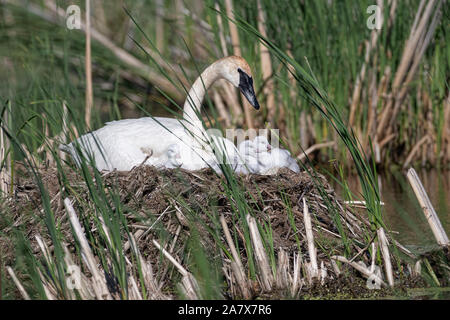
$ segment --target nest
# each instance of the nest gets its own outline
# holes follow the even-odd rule
[[[308,283],[312,288],[317,280],[323,284],[339,278],[340,270],[330,256],[360,255],[360,259],[371,261],[363,235],[369,224],[364,218],[344,205],[322,175],[310,172],[295,173],[287,169],[282,169],[275,175],[250,175],[237,177],[239,197],[230,195],[229,182],[209,169],[193,172],[181,170],[160,170],[147,166],[139,166],[128,172],[111,172],[102,174],[102,184],[98,186],[108,195],[115,194],[119,199],[108,196],[108,204],[114,211],[118,205],[126,218],[133,240],[124,238],[124,252],[128,254],[131,242],[135,239],[138,249],[155,274],[158,284],[151,287],[167,288],[158,297],[162,298],[173,297],[173,289],[180,278],[167,276],[168,262],[161,263],[161,250],[151,242],[162,242],[161,237],[165,238],[167,253],[182,264],[186,262],[187,243],[194,233],[212,260],[220,260],[228,286],[223,291],[224,296],[250,298],[263,295],[278,288],[296,296]],[[56,168],[40,169],[43,184],[48,193],[55,220],[68,240],[73,238],[64,203],[65,198],[72,199],[75,210],[86,218],[97,214],[91,199],[92,195],[80,173],[67,169],[63,178]],[[42,198],[38,187],[32,177],[24,175],[16,180],[14,196],[9,201],[14,204],[10,208],[17,225],[24,222],[23,212],[30,210],[42,217]],[[238,223],[240,214],[246,217],[252,238],[258,275],[254,281],[240,281],[248,272],[249,264],[245,245],[244,224]],[[270,243],[277,261],[277,273],[275,277],[264,270],[267,256],[267,245],[258,258],[258,238],[264,228],[270,232]],[[309,212],[317,255],[317,270],[311,270],[311,259],[304,214],[305,204]],[[34,217],[28,224],[27,235],[32,239],[34,234],[42,234],[45,241],[51,249],[51,240]],[[226,230],[233,235],[237,245],[238,263],[223,254],[217,240],[232,251],[233,244],[226,237]],[[183,276],[181,286],[188,297],[195,297],[196,281],[189,272],[189,277]],[[304,278],[294,276],[301,268]],[[39,246],[34,243],[33,250],[39,255]],[[62,179],[67,179],[66,187],[62,187]],[[239,204],[245,203],[244,209]]]

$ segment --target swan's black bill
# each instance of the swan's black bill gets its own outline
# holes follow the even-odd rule
[[[257,110],[260,108],[258,101],[257,101],[255,92],[253,86],[253,79],[246,73],[239,68],[238,67],[238,71],[240,75],[239,89],[253,107]]]

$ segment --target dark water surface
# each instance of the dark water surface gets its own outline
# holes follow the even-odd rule
[[[385,204],[382,208],[385,221],[390,230],[394,231],[394,237],[401,243],[413,249],[417,249],[421,251],[436,245],[435,239],[406,176],[405,172],[399,171],[390,174],[382,173],[379,174],[379,182],[382,198],[382,200]],[[446,232],[450,237],[450,171],[426,170],[420,170],[417,172]],[[360,189],[357,176],[348,178],[349,188],[354,192]],[[338,194],[342,188],[335,186]]]

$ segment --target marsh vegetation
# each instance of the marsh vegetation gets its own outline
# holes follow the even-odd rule
[[[400,236],[386,227],[379,173],[404,176],[409,166],[448,170],[450,161],[449,12],[446,1],[376,1],[381,14],[381,29],[369,29],[367,24],[369,1],[156,1],[77,1],[81,14],[80,29],[67,29],[66,1],[4,1],[0,5],[1,148],[0,281],[2,298],[96,299],[243,298],[326,298],[428,297],[445,292],[449,285],[448,248],[434,244],[426,249],[401,245]],[[279,142],[296,157],[303,170],[297,174],[284,169],[272,176],[238,176],[225,164],[220,175],[208,169],[192,173],[177,169],[162,171],[139,165],[129,172],[99,172],[86,160],[78,168],[56,146],[102,126],[105,121],[146,116],[181,116],[181,107],[193,80],[214,60],[232,54],[244,57],[252,67],[254,84],[262,111],[255,113],[234,88],[222,81],[210,89],[204,106],[203,123],[206,128],[279,129]],[[81,275],[75,291],[67,280],[74,272]],[[407,217],[407,204],[396,209]],[[411,206],[418,206],[415,198],[410,196]],[[91,20],[86,24],[86,11]]]

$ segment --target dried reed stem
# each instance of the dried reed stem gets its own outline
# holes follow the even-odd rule
[[[384,262],[385,268],[386,277],[388,281],[389,286],[393,287],[394,286],[394,282],[393,271],[390,256],[387,239],[383,228],[382,227],[377,230],[377,233],[380,247]]]
[[[80,244],[83,259],[92,275],[94,283],[93,288],[97,299],[101,300],[105,299],[109,300],[112,299],[110,294],[106,285],[105,279],[101,276],[101,272],[97,269],[97,263],[82,229],[76,213],[69,198],[64,198],[64,205],[68,214],[70,222],[72,226]]]
[[[95,299],[95,292],[93,288],[93,283],[86,277],[84,273],[81,273],[80,286],[81,287],[77,290],[83,300],[90,300]],[[75,264],[72,259],[70,253],[65,244],[63,244],[63,249],[65,254],[64,259],[67,266],[74,266]]]
[[[63,121],[62,128],[62,132],[60,137],[61,143],[66,144],[69,136],[69,124],[68,111],[66,103],[66,101],[63,101],[62,119]],[[60,159],[64,161],[67,159],[67,153],[60,150],[59,153]]]
[[[302,283],[301,275],[302,257],[300,252],[296,254],[294,252],[293,263],[293,273],[291,291],[291,295],[294,296],[298,291],[301,287]]]
[[[265,248],[264,247],[261,236],[259,232],[257,224],[255,219],[247,214],[246,219],[249,227],[251,240],[255,255],[256,260],[256,264],[260,272],[261,282],[261,286],[264,291],[270,292],[272,288],[274,279]]]
[[[316,250],[314,242],[314,238],[312,229],[311,218],[310,216],[308,207],[306,203],[305,198],[303,198],[303,214],[305,229],[306,236],[308,245],[308,249],[312,271],[312,277],[318,277],[319,273],[318,267],[317,256]]]
[[[289,258],[287,253],[280,246],[278,253],[277,273],[276,274],[276,284],[279,289],[283,289],[288,288],[291,281],[289,272]]]
[[[168,252],[155,240],[153,239],[152,241],[153,243],[166,257],[178,270],[183,276],[186,276],[189,272]]]
[[[350,261],[346,258],[342,256],[332,256],[331,258],[348,264],[361,273],[364,277],[368,278],[372,277],[375,281],[381,285],[386,286],[388,285],[375,273],[371,272],[370,271],[370,270],[361,263],[353,262],[355,261]]]
[[[315,144],[311,146],[302,153],[300,153],[297,157],[298,160],[303,160],[310,154],[317,150],[322,149],[320,148],[325,148],[333,146],[336,144],[334,141],[330,141],[332,142],[327,142]]]
[[[57,300],[57,295],[56,291],[53,286],[49,283],[47,281],[42,273],[40,269],[37,269],[39,276],[40,280],[41,280],[45,295],[48,301],[49,300]]]
[[[181,286],[181,288],[187,298],[191,300],[197,300],[201,298],[199,295],[199,289],[198,284],[195,278],[194,278],[192,274],[188,273],[182,277]]]
[[[403,169],[406,169],[409,165],[412,160],[422,145],[428,141],[429,141],[430,137],[427,135],[426,135],[420,139],[413,148],[410,152],[405,161],[404,166],[403,164]]]
[[[7,107],[4,112],[2,122],[2,126],[0,126],[0,163],[4,161],[4,167],[0,167],[0,192],[4,194],[9,194],[8,188],[11,183],[11,178],[12,174],[11,169],[11,164],[10,145],[3,128],[9,128],[10,121],[9,120],[9,113]]]
[[[224,217],[221,214],[220,218],[220,222],[224,231],[225,236],[227,243],[230,248],[231,253],[233,257],[234,261],[232,261],[231,266],[233,273],[236,278],[237,282],[237,286],[238,286],[244,299],[251,299],[251,293],[247,277],[246,277],[244,268],[241,261],[240,256],[237,251],[235,247],[228,227]]]
[[[16,276],[12,268],[8,266],[7,265],[6,269],[20,293],[25,300],[30,300],[30,298],[28,294]]]
[[[439,219],[423,186],[416,172],[413,168],[408,169],[407,177],[409,182],[421,206],[425,216],[431,229],[438,244],[444,246],[449,246],[450,242],[446,233]]]

